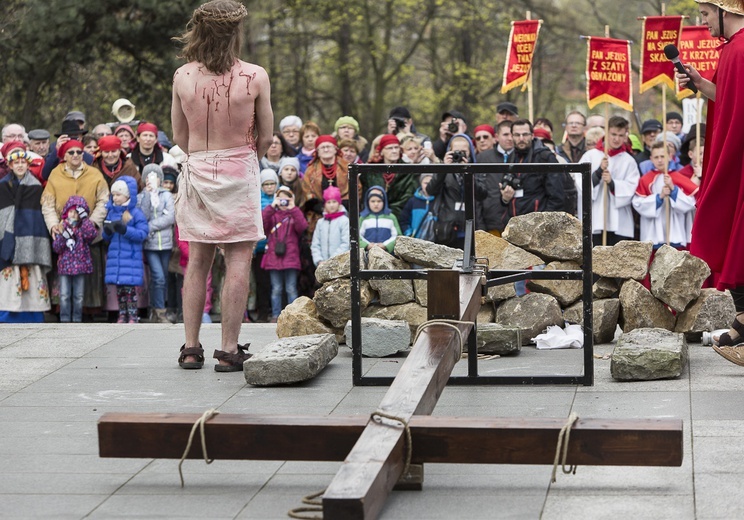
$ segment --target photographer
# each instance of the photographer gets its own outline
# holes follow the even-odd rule
[[[446,112],[442,116],[439,131],[439,138],[432,142],[432,147],[436,156],[443,161],[448,148],[448,144],[455,134],[466,134],[467,130],[467,123],[463,114],[456,110],[451,110]]]
[[[387,133],[395,135],[400,134],[405,134],[412,133],[422,144],[427,143],[431,143],[430,137],[417,131],[410,112],[406,107],[400,106],[393,108],[390,112],[387,124]],[[428,147],[431,145],[426,145],[424,146]]]
[[[560,174],[526,173],[504,174],[500,184],[502,204],[507,207],[507,220],[512,217],[538,211],[564,211],[564,189],[563,178]],[[514,149],[507,159],[509,163],[529,164],[542,163],[558,163],[555,154],[538,140],[534,139],[532,125],[529,120],[520,119],[512,123],[512,135],[514,142]]]
[[[459,173],[455,174],[436,173],[427,187],[428,194],[435,196],[435,204],[438,220],[435,227],[436,233],[436,242],[452,247],[464,248],[465,226],[465,190],[463,175]],[[443,161],[446,164],[470,163],[475,162],[475,149],[469,137],[464,134],[457,134],[450,139]],[[483,201],[488,194],[482,176],[475,176],[475,201]]]

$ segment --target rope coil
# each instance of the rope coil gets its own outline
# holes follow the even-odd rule
[[[462,357],[465,351],[465,340],[461,330],[456,325],[461,324],[475,326],[475,322],[450,319],[433,319],[425,322],[418,327],[413,342],[414,345],[421,333],[428,327],[432,325],[440,325],[454,329],[458,333],[460,340],[460,350],[456,357],[455,362],[459,361]]]
[[[205,431],[205,425],[206,421],[219,414],[220,412],[215,409],[210,409],[203,413],[201,417],[196,421],[192,427],[186,447],[180,460],[178,466],[178,470],[182,489],[185,486],[182,470],[182,466],[191,448],[195,434],[198,428],[200,432],[202,453],[204,460],[206,464],[211,464],[214,459],[209,459],[207,453]]]
[[[571,429],[580,417],[573,411],[569,416],[566,422],[559,432],[551,479],[551,483],[555,483],[558,464],[560,460],[562,470],[564,474],[575,474],[577,466],[573,464],[566,469],[566,462]]]

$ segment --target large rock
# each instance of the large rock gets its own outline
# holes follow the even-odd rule
[[[682,373],[687,362],[688,354],[688,348],[683,334],[670,332],[666,330],[654,328],[642,328],[621,335],[611,357],[611,374],[614,379],[622,381],[665,379],[679,377]]]
[[[626,240],[618,242],[615,246],[594,246],[592,264],[594,273],[603,277],[642,280],[647,275],[649,262],[653,248],[652,242],[642,242]]]
[[[706,262],[692,255],[686,251],[680,251],[668,245],[664,245],[657,250],[650,268],[651,291],[654,296],[668,305],[677,312],[682,312],[688,304],[700,295],[702,284],[710,276],[711,271]]]
[[[477,315],[477,323],[480,328],[480,324],[488,324],[493,322],[495,315],[495,308],[493,302],[487,302],[482,304],[480,310]]]
[[[277,322],[276,333],[279,338],[310,335],[314,334],[335,333],[334,329],[322,321],[317,311],[316,305],[313,300],[305,296],[300,296],[293,302],[285,307],[282,311]]]
[[[634,280],[628,280],[623,283],[619,296],[622,314],[621,328],[626,333],[639,328],[660,328],[673,331],[675,323],[675,318],[671,311],[661,302],[655,298],[644,286]]]
[[[506,300],[512,298],[516,296],[516,290],[513,282],[506,284],[498,285],[488,288],[487,293],[485,297],[485,301],[490,302],[498,302]]]
[[[244,363],[243,367],[245,379],[248,384],[260,386],[291,384],[311,379],[323,370],[338,353],[338,344],[333,334],[315,334],[281,339],[266,346],[262,351],[255,354]]]
[[[572,304],[582,297],[582,281],[560,280],[528,280],[527,285],[528,289],[532,291],[551,295],[557,299],[561,306],[565,307]],[[544,270],[579,270],[580,267],[578,263],[571,261],[555,261],[548,264]]]
[[[618,322],[620,310],[620,299],[603,299],[593,301],[593,336],[595,344],[607,343],[611,342],[614,338]],[[571,324],[578,324],[583,325],[583,302],[578,302],[564,310],[564,319]]]
[[[478,325],[476,334],[477,350],[478,354],[489,354],[508,355],[517,354],[521,351],[522,338],[520,328],[507,327],[493,322],[488,324]]]
[[[428,320],[427,308],[412,302],[404,304],[388,306],[384,306],[373,304],[366,308],[363,313],[363,317],[370,317],[391,320],[403,320],[407,322],[411,330],[412,335],[416,333],[417,328]]]
[[[333,327],[342,328],[351,317],[351,281],[348,279],[337,279],[323,285],[321,288],[316,291],[313,299],[318,312],[321,317],[330,322]],[[361,281],[361,309],[364,310],[372,300],[374,296],[373,292],[366,281]]]
[[[728,328],[735,318],[736,312],[732,296],[728,291],[722,292],[712,288],[702,289],[700,296],[682,313],[678,315],[674,331],[684,333],[696,333],[706,331],[713,331],[719,329]]]
[[[407,322],[400,320],[389,320],[363,317],[361,321],[362,355],[369,357],[383,357],[393,355],[399,352],[408,350],[411,342],[411,331]],[[347,321],[345,329],[346,342],[349,347],[353,348],[351,321]]]
[[[489,261],[489,269],[527,269],[534,266],[543,264],[544,262],[541,258],[518,247],[509,243],[504,239],[493,235],[485,231],[479,230],[475,232],[475,253],[478,258],[486,257]]]
[[[504,239],[513,244],[547,259],[582,261],[582,235],[581,222],[576,218],[564,212],[535,212],[530,214],[511,217],[502,235]]]
[[[428,268],[445,269],[451,269],[458,260],[462,260],[463,255],[463,251],[459,249],[450,248],[446,246],[427,241],[404,236],[399,236],[396,240],[394,252],[396,256],[412,264]]]
[[[315,271],[315,276],[317,281],[322,284],[340,278],[348,278],[350,275],[350,250],[335,256],[320,264]],[[360,251],[360,268],[364,269],[364,254]]]
[[[593,298],[597,299],[616,298],[620,289],[620,284],[614,279],[601,277],[592,285]]]
[[[427,307],[428,305],[428,280],[423,280],[417,279],[413,281],[414,292],[415,298],[415,302],[422,306]]]
[[[382,280],[376,279],[369,281],[370,286],[373,290],[377,291],[379,300],[382,305],[393,305],[406,303],[414,300],[414,292],[413,285],[411,280]],[[369,248],[368,255],[368,270],[407,270],[411,267],[405,262],[396,258],[383,249],[378,247]]]
[[[532,338],[543,332],[551,325],[563,326],[564,322],[560,306],[555,298],[546,294],[530,293],[523,296],[510,299],[501,303],[496,312],[495,323],[508,327],[521,329],[522,344],[528,344]]]

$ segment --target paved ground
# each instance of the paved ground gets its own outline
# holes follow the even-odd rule
[[[0,518],[181,518],[280,519],[307,494],[326,487],[340,464],[334,463],[217,461],[208,466],[197,460],[185,462],[186,489],[180,489],[176,460],[100,459],[97,453],[96,420],[106,411],[200,412],[212,407],[228,413],[367,414],[373,411],[386,389],[351,386],[351,356],[346,348],[317,379],[303,385],[281,388],[256,388],[245,385],[242,374],[217,374],[209,364],[202,371],[182,371],[175,363],[183,332],[180,325],[134,325],[88,324],[80,326],[46,324],[42,326],[3,326],[0,330]],[[441,397],[434,415],[566,417],[572,410],[581,416],[602,418],[679,417],[685,421],[685,459],[681,468],[651,468],[579,467],[575,476],[562,476],[551,486],[549,466],[497,466],[427,465],[423,492],[394,492],[381,515],[384,519],[573,518],[725,519],[744,518],[744,493],[740,492],[744,468],[744,369],[728,363],[707,347],[692,344],[689,369],[679,380],[618,384],[609,378],[609,360],[596,361],[596,384],[592,387],[449,387]],[[577,365],[577,352],[540,352],[527,348],[519,357],[483,362],[481,370],[496,373],[562,373]],[[273,324],[244,325],[240,340],[251,341],[257,351],[275,338]],[[365,362],[370,373],[393,373],[403,359],[395,358]],[[211,348],[218,344],[219,324],[204,327],[203,343]],[[611,345],[598,346],[597,353],[609,353]]]

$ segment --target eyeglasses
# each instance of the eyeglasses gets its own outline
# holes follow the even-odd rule
[[[575,121],[571,121],[573,122],[568,122],[564,125],[567,126],[584,126],[584,123]]]
[[[324,146],[322,145],[316,149],[319,151],[335,151],[336,149],[336,147],[332,145]]]
[[[294,130],[286,129],[282,131],[282,134],[299,134],[299,130]]]
[[[83,155],[84,152],[81,150],[69,150],[68,152],[67,150],[67,155]]]
[[[479,136],[476,136],[475,139],[476,141],[480,141],[485,140],[492,138],[490,135],[483,135]]]
[[[24,138],[24,134],[6,134],[4,137],[8,139],[22,140]]]

